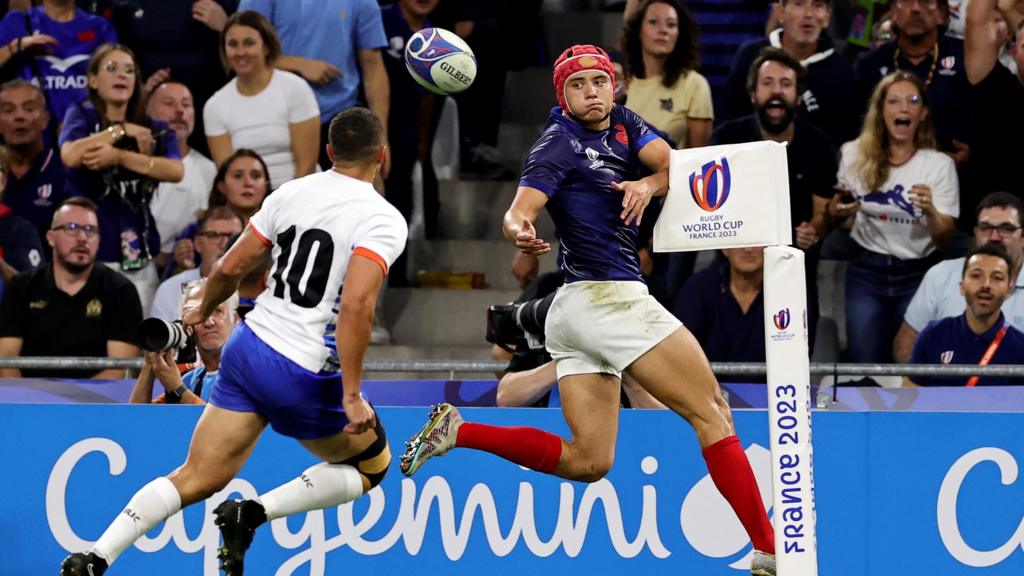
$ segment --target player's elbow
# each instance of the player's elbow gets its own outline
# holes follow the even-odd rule
[[[345,298],[344,294],[339,307],[339,329],[342,322],[349,320],[368,322],[372,322],[375,311],[375,302],[373,296],[365,297]]]

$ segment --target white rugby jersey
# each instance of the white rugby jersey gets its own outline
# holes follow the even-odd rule
[[[330,170],[287,182],[266,199],[260,211],[251,218],[249,225],[272,251],[273,265],[266,290],[257,298],[255,307],[246,317],[245,323],[265,342],[286,357],[310,371],[337,370],[339,366],[334,336],[343,281],[353,253],[367,257],[378,263],[385,272],[405,248],[408,231],[404,217],[373,188],[372,184]]]

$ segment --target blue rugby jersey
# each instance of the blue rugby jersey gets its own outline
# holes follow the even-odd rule
[[[547,209],[555,225],[561,245],[561,261],[566,283],[584,280],[597,281],[610,280],[643,281],[639,270],[638,249],[638,227],[635,222],[627,226],[620,217],[623,193],[613,189],[610,183],[637,180],[643,167],[638,154],[645,145],[658,138],[635,112],[617,104],[611,112],[609,128],[599,131],[590,130],[563,116],[560,107],[553,107],[547,127],[528,155],[519,185],[532,187],[548,195]]]

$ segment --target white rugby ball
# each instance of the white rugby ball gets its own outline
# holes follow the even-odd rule
[[[438,94],[447,95],[464,91],[474,82],[477,68],[475,57],[470,47],[457,35],[447,30],[439,28],[425,28],[412,35],[406,44],[405,51],[405,60],[407,68],[414,79],[427,89]]]

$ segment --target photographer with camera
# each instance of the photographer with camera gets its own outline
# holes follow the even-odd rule
[[[487,339],[497,349],[511,354],[510,362],[497,387],[496,406],[501,407],[561,407],[554,362],[544,346],[544,327],[549,309],[559,286],[564,282],[563,272],[557,271],[541,275],[530,283],[515,303],[489,306]],[[663,404],[651,396],[631,378],[625,377],[622,383],[621,406],[628,408],[666,408]]]
[[[158,274],[152,260],[160,251],[160,237],[149,205],[160,182],[178,182],[183,178],[184,170],[174,130],[164,122],[152,120],[146,115],[138,63],[131,50],[122,45],[104,44],[94,52],[88,68],[88,99],[69,107],[59,139],[61,157],[68,170],[67,187],[70,196],[83,195],[95,201],[100,207],[101,242],[97,259],[110,267],[120,270],[137,288],[144,312],[148,312],[158,284]]]
[[[165,391],[152,403],[185,404],[205,404],[218,379],[218,371],[223,347],[238,321],[236,310],[239,298],[236,294],[220,304],[205,321],[196,325],[192,335],[187,335],[179,322],[170,323],[156,318],[148,318],[139,326],[139,341],[144,350],[144,363],[130,397],[129,403],[151,403],[154,380],[158,380]],[[195,305],[201,302],[205,292],[205,280],[196,280],[183,286],[185,294],[182,300],[182,309],[191,302]],[[177,365],[195,363],[197,352],[200,362],[198,366],[182,375]]]

